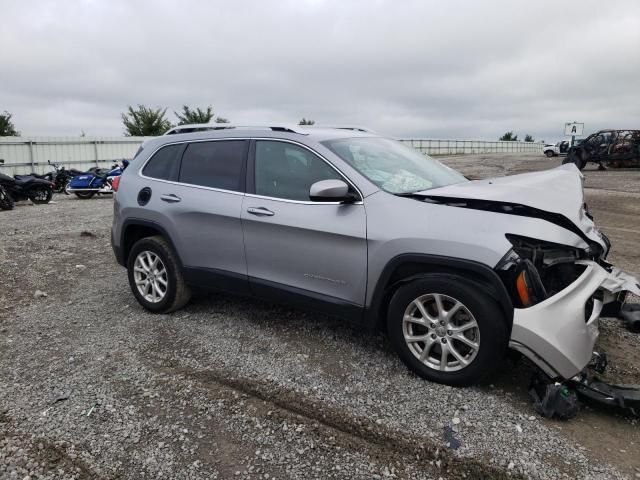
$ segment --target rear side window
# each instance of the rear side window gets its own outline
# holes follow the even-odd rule
[[[142,174],[148,177],[165,180],[174,180],[177,176],[179,165],[179,154],[184,146],[181,145],[169,145],[162,148],[155,153],[142,170]]]
[[[244,191],[244,163],[247,151],[248,141],[244,140],[224,140],[226,141],[200,142],[189,144],[182,158],[179,181],[183,183],[235,191]]]

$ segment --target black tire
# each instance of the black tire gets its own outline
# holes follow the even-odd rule
[[[13,198],[7,193],[1,185],[0,188],[0,209],[3,210],[11,210],[14,208],[15,204]]]
[[[388,311],[387,330],[391,343],[405,365],[418,375],[428,380],[453,386],[466,386],[476,383],[489,373],[502,361],[508,346],[508,332],[507,323],[501,310],[496,302],[486,295],[486,289],[460,277],[446,274],[435,274],[419,278],[398,288],[391,299]],[[440,294],[448,303],[452,298],[462,303],[467,310],[457,314],[458,318],[469,319],[466,311],[470,312],[476,320],[480,340],[474,357],[469,354],[469,364],[455,371],[444,371],[428,366],[413,353],[404,337],[404,318],[406,310],[412,305],[413,301],[429,294]],[[432,329],[428,336],[434,338],[432,350],[438,351],[443,346],[438,342],[448,342],[455,347],[458,353],[465,348],[463,343],[450,336],[456,333],[440,332],[437,337]],[[445,357],[456,361],[452,353]]]
[[[570,152],[567,156],[563,161],[562,163],[565,164],[574,163],[579,170],[583,170],[586,165],[586,161],[584,161],[578,153],[574,152]]]
[[[551,158],[555,156],[555,152],[554,154],[553,150],[548,150],[544,152],[546,156],[546,157]]]
[[[51,200],[53,196],[53,191],[52,187],[42,186],[44,187],[39,187],[32,189],[29,193],[29,199],[35,204],[48,204]]]
[[[93,197],[96,193],[97,192],[89,191],[85,191],[83,192],[74,192],[77,197],[81,199],[89,199]]]
[[[170,246],[162,236],[154,236],[141,239],[136,242],[131,249],[127,260],[128,278],[131,290],[139,303],[147,310],[154,313],[168,313],[182,308],[189,300],[191,296],[191,292],[183,277],[180,265],[176,255]],[[165,296],[158,302],[151,302],[144,298],[140,292],[135,282],[134,271],[135,262],[138,255],[146,251],[151,252],[159,257],[167,271],[167,284]]]

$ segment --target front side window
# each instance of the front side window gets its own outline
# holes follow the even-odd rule
[[[197,142],[188,145],[183,155],[180,171],[179,181],[183,183],[234,191],[244,191],[243,172],[248,142],[244,140],[223,140],[225,141]]]
[[[299,146],[289,143],[274,141],[257,141],[255,156],[255,193],[259,195],[292,200],[309,201],[309,193],[311,185],[317,181],[331,179],[343,179],[340,175],[323,160],[311,152]]]
[[[156,152],[143,168],[142,173],[144,175],[155,179],[168,180],[172,180],[176,178],[179,165],[179,160],[178,156],[183,146],[175,144],[163,147]]]
[[[390,193],[399,194],[406,194],[468,181],[463,175],[431,158],[403,145],[399,142],[388,139],[376,137],[357,137],[324,141],[324,145],[380,188]]]

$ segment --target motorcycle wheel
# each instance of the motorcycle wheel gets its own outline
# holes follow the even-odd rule
[[[81,199],[88,199],[92,198],[95,194],[97,192],[90,191],[86,191],[84,192],[74,192],[77,197]]]
[[[12,197],[0,186],[0,209],[3,210],[12,210],[14,207],[14,201]]]
[[[48,204],[51,200],[53,195],[53,191],[51,187],[46,188],[42,187],[32,190],[29,194],[29,199],[35,204]]]
[[[70,193],[68,190],[71,180],[70,178],[66,180],[65,180],[62,187],[61,188],[61,193],[63,193],[66,195],[70,195]]]

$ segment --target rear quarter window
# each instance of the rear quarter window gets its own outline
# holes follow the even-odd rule
[[[141,174],[151,178],[166,180],[175,180],[177,177],[179,166],[179,155],[183,148],[183,145],[176,144],[163,147],[154,154],[144,167]]]
[[[208,142],[198,142],[189,144],[182,158],[179,181],[182,183],[234,191],[244,191],[245,161],[249,142],[245,140],[221,140]]]

